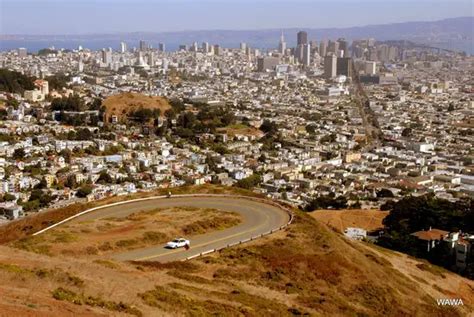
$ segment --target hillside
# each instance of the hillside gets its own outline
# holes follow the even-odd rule
[[[382,220],[388,215],[388,211],[372,210],[361,210],[349,209],[347,210],[318,210],[310,213],[310,215],[320,222],[333,228],[340,232],[344,232],[347,227],[355,227],[364,229],[368,231],[379,229],[383,228]]]
[[[80,316],[133,315],[137,316],[176,315],[206,316],[212,314],[231,316],[289,316],[307,313],[316,316],[467,316],[474,299],[474,282],[424,262],[361,242],[351,242],[305,213],[297,212],[295,223],[286,230],[248,244],[188,262],[156,263],[124,263],[60,254],[48,256],[14,248],[15,242],[0,246],[0,279],[9,282],[0,284],[0,311],[9,316]],[[463,298],[465,307],[447,308],[436,305],[436,298]]]
[[[153,110],[158,109],[161,113],[162,116],[165,111],[171,108],[168,102],[165,98],[156,96],[148,96],[137,93],[128,92],[107,97],[103,102],[103,105],[106,109],[106,122],[110,122],[110,118],[113,116],[117,116],[119,121],[124,121],[135,112],[141,108]]]

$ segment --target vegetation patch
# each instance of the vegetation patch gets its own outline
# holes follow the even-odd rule
[[[30,236],[18,240],[12,243],[11,246],[18,249],[39,254],[47,255],[51,255],[50,249],[50,245],[46,244],[44,237],[40,236]]]
[[[101,298],[102,297],[87,296],[83,294],[78,294],[71,290],[60,287],[55,289],[52,293],[53,298],[61,301],[65,301],[73,303],[77,305],[85,305],[93,307],[98,307],[106,309],[110,311],[124,313],[136,316],[143,316],[142,312],[135,307],[125,303],[121,302],[108,301]]]
[[[108,268],[112,269],[116,269],[120,267],[117,263],[116,263],[112,261],[108,260],[97,259],[99,260],[94,260],[94,263],[96,263]]]
[[[168,289],[162,286],[155,286],[155,289],[147,291],[138,295],[147,306],[157,307],[169,312],[184,312],[186,316],[207,316],[211,315],[218,316],[241,316],[242,312],[238,309],[230,305],[209,300],[205,301],[198,301],[187,296]]]
[[[115,243],[116,246],[120,248],[130,248],[134,246],[139,243],[139,241],[135,239],[123,239],[125,240],[120,240]]]
[[[184,234],[189,235],[201,234],[205,233],[210,230],[221,230],[232,227],[237,225],[242,221],[235,215],[230,216],[218,216],[207,219],[199,220],[188,225],[184,226],[182,230]]]

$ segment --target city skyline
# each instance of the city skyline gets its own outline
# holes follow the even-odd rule
[[[355,1],[351,0],[325,1],[274,1],[260,0],[255,2],[245,1],[191,1],[185,0],[172,2],[165,0],[131,2],[127,1],[112,2],[108,0],[93,1],[22,0],[18,1],[2,0],[0,4],[0,13],[1,17],[0,34],[56,35],[65,34],[94,34],[136,32],[167,32],[209,30],[240,30],[290,28],[338,28],[418,21],[429,21],[462,16],[472,16],[473,9],[471,1],[459,0],[454,1],[440,0],[427,0],[414,3],[403,0],[395,0],[376,2],[371,0]],[[81,17],[87,17],[86,24]],[[339,9],[334,8],[335,3]],[[465,14],[471,11],[471,15]]]

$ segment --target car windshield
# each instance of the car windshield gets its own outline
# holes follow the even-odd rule
[[[177,243],[181,241],[179,239],[175,239],[171,241],[175,243]]]

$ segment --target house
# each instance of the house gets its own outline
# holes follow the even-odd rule
[[[349,227],[344,230],[344,235],[349,238],[355,240],[361,240],[367,237],[367,231],[361,228],[357,228]]]
[[[441,242],[449,237],[449,232],[447,231],[442,230],[438,229],[432,229],[430,226],[429,230],[418,231],[411,234],[411,235],[415,237],[419,240],[425,243],[426,243],[428,252],[434,248],[441,243]]]

